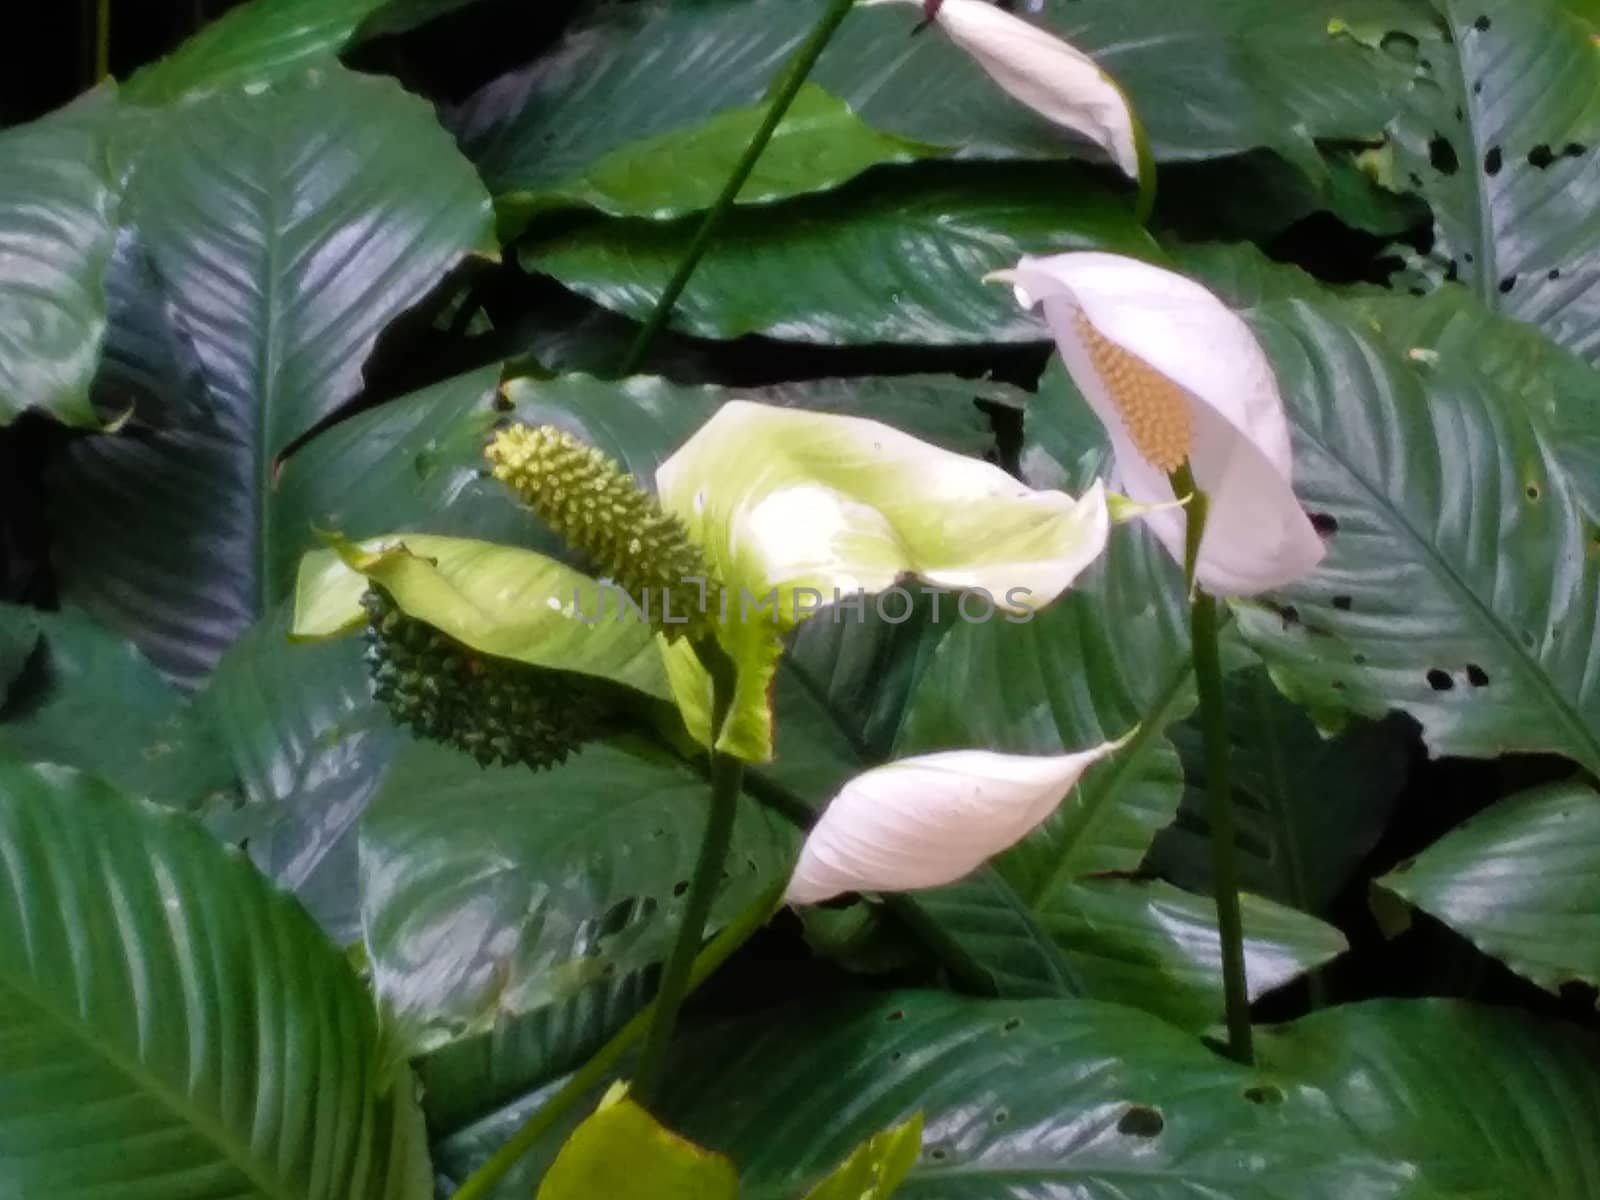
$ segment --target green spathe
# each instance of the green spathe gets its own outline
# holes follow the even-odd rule
[[[662,700],[671,696],[656,637],[594,579],[533,551],[469,539],[418,534],[396,534],[355,543],[335,539],[331,548],[310,553],[302,561],[296,589],[293,637],[324,638],[353,631],[367,619],[360,600],[370,583],[381,586],[405,615],[421,620],[476,651],[532,665],[605,678]]]
[[[717,748],[751,760],[771,757],[770,683],[781,650],[780,635],[821,606],[862,593],[881,593],[912,575],[937,588],[987,593],[971,610],[983,619],[1022,618],[1058,597],[1103,550],[1110,523],[1103,489],[1097,484],[1081,497],[1028,488],[996,466],[940,449],[878,422],[734,401],[724,407],[657,471],[662,506],[682,519],[726,589],[725,597],[710,597],[717,638],[739,669],[734,705]],[[710,680],[688,646],[678,646],[667,655],[673,688],[692,734],[706,742],[710,728]],[[828,619],[856,619],[840,607]]]

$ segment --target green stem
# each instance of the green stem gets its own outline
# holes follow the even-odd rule
[[[1208,816],[1212,834],[1214,891],[1221,948],[1229,1055],[1248,1066],[1254,1061],[1235,843],[1235,823],[1230,780],[1230,757],[1218,639],[1219,619],[1216,599],[1195,586],[1196,569],[1208,511],[1207,497],[1196,486],[1186,463],[1171,475],[1176,496],[1189,496],[1185,553],[1185,575],[1191,598],[1191,652],[1195,673],[1204,746]]]
[[[98,0],[96,16],[94,77],[97,84],[110,76],[110,46],[111,0]]]
[[[626,1053],[653,1027],[657,1004],[651,1003],[632,1018],[510,1137],[507,1142],[466,1180],[453,1196],[453,1200],[482,1200],[558,1122],[578,1102],[606,1079]],[[695,957],[689,979],[690,992],[718,970],[720,966],[779,910],[787,880],[783,879],[769,887]]]
[[[692,968],[717,892],[721,886],[743,781],[743,760],[712,749],[710,811],[676,939],[662,972],[656,1003],[656,1011],[633,1078],[632,1097],[648,1108],[656,1100],[675,1023],[688,989]],[[736,669],[719,648],[710,645],[701,652],[713,681],[713,740],[721,730],[732,703]]]
[[[717,200],[706,214],[677,269],[626,354],[618,371],[623,376],[633,373],[667,323],[676,304],[715,235],[717,229],[733,205],[756,164],[829,41],[852,8],[854,0],[832,0],[825,13],[779,77],[764,119],[734,168]]]

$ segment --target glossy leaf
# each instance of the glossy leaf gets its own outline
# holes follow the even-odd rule
[[[313,552],[303,559],[295,599],[294,637],[315,639],[349,632],[367,620],[360,599],[371,585],[381,586],[402,612],[481,652],[538,667],[575,672],[607,679],[662,699],[671,697],[659,647],[650,626],[622,606],[613,589],[610,596],[591,578],[539,553],[472,539],[395,532],[363,543],[340,542],[335,548]]]
[[[540,548],[538,530],[502,486],[482,477],[482,445],[495,418],[500,369],[497,363],[460,375],[341,421],[301,446],[282,464],[276,485],[271,574],[279,580],[294,577],[301,553],[319,545],[318,531],[334,531],[356,540],[399,528]]]
[[[1326,1010],[1257,1039],[1265,1073],[1286,1112],[1309,1100],[1332,1117],[1325,1126],[1331,1136],[1335,1122],[1377,1156],[1406,1169],[1414,1183],[1405,1196],[1541,1196],[1556,1200],[1586,1200],[1600,1185],[1600,1146],[1579,1132],[1600,1117],[1600,1046],[1591,1035],[1507,1009],[1470,1006],[1456,1002],[1383,1000]]]
[[[1263,0],[1204,5],[1168,0],[1134,6],[1075,4],[1070,0],[1050,0],[1031,18],[1094,57],[1129,93],[1159,161],[1209,158],[1270,146],[1319,174],[1313,139],[1359,139],[1377,134],[1393,112],[1388,92],[1405,84],[1410,69],[1371,44],[1332,32],[1356,15],[1329,0],[1286,6]],[[602,11],[550,56],[487,87],[467,104],[458,119],[466,147],[490,178],[529,187],[578,175],[595,159],[634,142],[697,126],[721,112],[758,102],[780,64],[821,16],[822,0],[714,0],[688,6],[665,3]],[[965,53],[940,36],[910,37],[916,15],[895,6],[860,7],[848,18],[815,71],[816,82],[851,106],[870,127],[982,158],[1053,158],[1084,153],[1083,144],[1004,94]],[[1359,14],[1378,28],[1416,32],[1432,27],[1425,13],[1399,0],[1375,0]]]
[[[363,920],[374,981],[411,1053],[489,1029],[497,1022],[564,1000],[593,982],[622,976],[664,957],[686,892],[705,818],[707,785],[681,766],[637,758],[606,746],[592,746],[551,772],[479,767],[468,755],[417,742],[394,765],[365,820],[361,835]],[[789,869],[797,838],[790,826],[748,801],[741,806],[729,862],[729,882],[718,896],[712,923],[718,926]]]
[[[1578,783],[1539,788],[1502,801],[1462,824],[1377,883],[1447,923],[1482,949],[1552,992],[1576,981],[1600,986],[1600,794]]]
[[[596,1112],[576,1128],[545,1176],[537,1193],[538,1200],[585,1200],[602,1196],[619,1200],[737,1200],[740,1184],[732,1163],[726,1157],[704,1150],[670,1131],[633,1100],[608,1096]]]
[[[1045,335],[1035,320],[1019,310],[1005,291],[982,283],[984,273],[1013,264],[1023,254],[1100,248],[1137,255],[1155,253],[1148,236],[1134,221],[1126,200],[1086,173],[1062,168],[1013,168],[976,175],[960,170],[931,185],[923,172],[870,178],[821,198],[731,214],[674,311],[673,328],[701,337],[732,338],[756,332],[787,341],[855,345],[875,343],[948,344],[1041,340]],[[525,242],[520,256],[526,269],[552,275],[565,286],[629,317],[642,318],[651,310],[693,235],[696,222],[593,221]]]
[[[923,1153],[896,1194],[897,1200],[983,1200],[998,1195],[1083,1197],[1087,1200],[1165,1200],[1209,1194],[1239,1200],[1398,1197],[1406,1169],[1362,1150],[1310,1095],[1276,1106],[1251,1100],[1260,1077],[1207,1051],[1198,1041],[1132,1009],[1081,1001],[975,1001],[929,991],[818,1001],[718,1029],[685,1046],[661,1117],[686,1137],[729,1154],[741,1167],[745,1197],[768,1200],[798,1195],[867,1133],[924,1111]]]
[[[295,902],[275,892],[195,823],[125,798],[99,782],[60,769],[0,767],[0,1033],[0,1149],[8,1185],[23,1194],[83,1198],[115,1195],[183,1200],[229,1195],[274,1200],[420,1200],[433,1194],[425,1138],[407,1070],[394,1064],[369,998],[339,951],[328,943]]]
[[[710,208],[767,114],[767,104],[726,110],[695,128],[665,133],[620,147],[587,165],[579,174],[531,188],[519,185],[514,174],[508,179],[488,178],[508,233],[522,228],[528,219],[546,209],[586,205],[610,216],[669,219]],[[738,195],[739,204],[762,204],[831,189],[874,166],[912,161],[938,152],[936,148],[878,132],[863,124],[847,106],[814,84],[806,84],[798,94]]]
[[[1394,323],[1400,346],[1385,337],[1388,309],[1365,300],[1356,308],[1330,300],[1268,300],[1247,313],[1274,359],[1295,429],[1297,492],[1329,539],[1329,553],[1316,575],[1282,592],[1273,607],[1239,608],[1240,628],[1294,698],[1314,709],[1347,708],[1375,717],[1397,707],[1418,718],[1435,753],[1492,755],[1510,748],[1561,752],[1592,767],[1600,763],[1600,674],[1590,666],[1600,655],[1600,559],[1593,555],[1585,499],[1558,447],[1555,419],[1524,400],[1523,389],[1563,406],[1592,403],[1592,394],[1549,396],[1549,382],[1530,372],[1538,362],[1519,355],[1503,357],[1497,373],[1434,351],[1421,339],[1415,309],[1459,319],[1484,346],[1506,343],[1505,323],[1476,308],[1463,292],[1451,291],[1407,307],[1413,318]],[[1450,320],[1426,322],[1437,332],[1456,325]]]
[[[291,644],[287,611],[279,610],[255,626],[230,648],[194,705],[225,750],[239,781],[237,805],[213,808],[207,822],[223,840],[243,843],[252,861],[273,883],[294,893],[336,940],[345,945],[360,938],[356,831],[359,819],[407,740],[372,697],[359,640],[320,644]]]
[[[1600,132],[1600,61],[1596,58],[1592,27],[1555,0],[1436,0],[1449,39],[1430,37],[1419,57],[1429,62],[1408,90],[1394,127],[1396,166],[1432,205],[1437,220],[1432,257],[1471,289],[1486,306],[1535,325],[1558,342],[1600,366]]]
[[[1179,1027],[1201,1032],[1222,1021],[1222,953],[1213,898],[1186,892],[1158,880],[1095,878],[1068,882],[1034,906],[1038,923],[1059,949],[1075,993],[1149,1011]],[[1246,893],[1242,897],[1246,973],[1253,1000],[1342,954],[1349,947],[1340,931],[1306,914]],[[1033,987],[1027,993],[1060,992],[1059,988]]]
[[[128,82],[125,95],[140,104],[167,104],[192,96],[289,78],[307,66],[330,61],[371,14],[397,4],[397,0],[251,0],[209,23],[167,57],[136,72]],[[446,0],[409,0],[413,7],[426,2],[439,9]]]
[[[106,327],[105,277],[113,249],[121,195],[109,144],[119,110],[110,90],[98,92],[40,120],[0,132],[0,161],[6,165],[0,180],[0,426],[30,408],[41,408],[67,423],[92,426],[98,423],[89,402],[89,389]]]
[[[329,64],[262,87],[219,92],[165,116],[141,155],[126,208],[153,284],[142,304],[162,311],[194,389],[188,411],[76,444],[53,485],[63,593],[111,627],[132,636],[162,668],[191,683],[213,665],[226,644],[287,591],[272,491],[278,456],[361,387],[361,367],[381,329],[418,300],[466,253],[492,249],[488,197],[424,104],[390,81],[364,77]]]

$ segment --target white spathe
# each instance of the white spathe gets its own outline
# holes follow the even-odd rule
[[[1101,252],[1076,252],[1041,258],[1025,257],[1015,269],[998,275],[1013,284],[1020,304],[1042,307],[1068,371],[1108,431],[1115,455],[1114,483],[1134,501],[1156,505],[1175,499],[1168,476],[1145,459],[1131,440],[1117,406],[1092,361],[1078,324],[1079,314],[1103,338],[1140,359],[1179,387],[1191,406],[1194,428],[1188,461],[1197,487],[1209,497],[1209,512],[1196,572],[1199,585],[1219,597],[1251,595],[1285,586],[1312,571],[1324,555],[1324,544],[1294,494],[1290,439],[1283,403],[1272,367],[1250,327],[1209,290],[1186,277],[1131,258]],[[1170,553],[1182,563],[1186,517],[1184,509],[1157,507],[1143,516]]]
[[[1054,123],[1083,135],[1104,149],[1131,179],[1141,179],[1138,126],[1126,97],[1114,80],[1089,56],[1058,37],[996,6],[989,0],[944,0],[935,18],[942,31],[973,58],[1007,94]],[[866,5],[899,2],[922,6],[922,0],[866,0]]]
[[[886,892],[940,886],[958,880],[1017,842],[1054,812],[1087,768],[1123,744],[1118,740],[1078,753],[1055,756],[1019,756],[980,750],[956,750],[906,758],[868,771],[851,779],[828,806],[806,840],[785,896],[791,903],[817,903],[850,891]]]

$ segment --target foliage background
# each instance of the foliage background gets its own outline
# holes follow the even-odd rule
[[[729,395],[871,415],[1049,486],[1081,487],[1104,467],[1101,437],[1031,322],[977,278],[1021,252],[1091,245],[1163,258],[1207,281],[1247,315],[1277,363],[1295,427],[1299,491],[1331,543],[1326,567],[1292,592],[1238,608],[1232,689],[1257,1019],[1280,1022],[1254,1072],[1206,1049],[1219,995],[1195,729],[1175,571],[1137,528],[1120,529],[1104,568],[1032,626],[809,626],[779,679],[780,757],[751,781],[719,922],[785,871],[803,815],[853,771],[895,755],[962,744],[1045,753],[1145,728],[1044,830],[966,883],[894,904],[785,915],[698,998],[665,1115],[682,1132],[734,1155],[751,1196],[796,1196],[861,1139],[922,1107],[927,1134],[905,1195],[1422,1196],[1600,1195],[1594,993],[1600,978],[1600,629],[1600,59],[1593,6],[1578,0],[1052,1],[1043,19],[1100,56],[1134,96],[1161,163],[1161,205],[1147,234],[1113,174],[999,98],[952,50],[883,9],[857,14],[817,72],[810,128],[780,137],[640,377],[608,379],[751,126],[747,114],[816,5],[765,0],[616,5],[255,0],[155,68],[194,13],[117,6],[112,62],[124,86],[29,127],[79,88],[82,35],[64,24],[6,81],[0,239],[55,269],[43,299],[68,318],[64,337],[0,343],[0,941],[0,1171],[58,1194],[187,1194],[418,1196],[461,1177],[648,995],[699,833],[705,784],[695,764],[637,739],[589,751],[548,777],[491,769],[403,737],[368,698],[357,645],[284,648],[283,596],[318,523],[361,534],[405,526],[553,547],[477,470],[480,436],[503,413],[568,425],[645,476]],[[33,290],[0,270],[0,304],[38,303]]]

